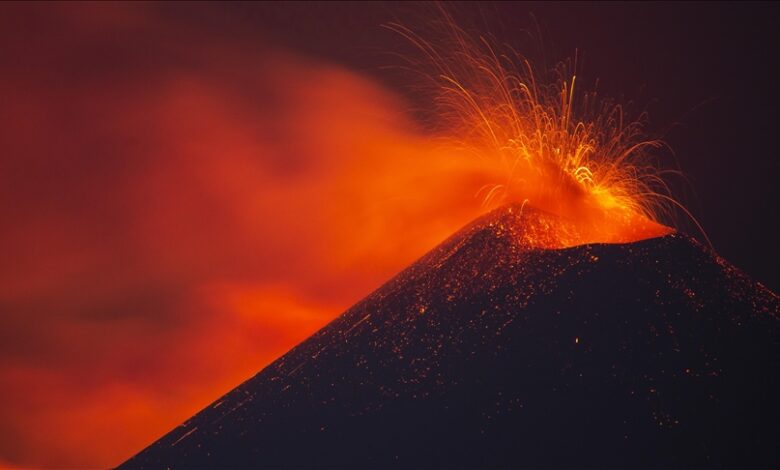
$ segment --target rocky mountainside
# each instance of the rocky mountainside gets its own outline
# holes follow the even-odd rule
[[[780,301],[777,296],[689,237],[677,234],[621,245],[594,244],[554,250],[534,248],[539,237],[555,237],[567,230],[566,221],[529,208],[506,206],[476,220],[285,355],[123,464],[120,468],[419,468],[510,467],[514,468],[651,467],[770,467],[780,465],[780,416],[777,397],[780,393]]]

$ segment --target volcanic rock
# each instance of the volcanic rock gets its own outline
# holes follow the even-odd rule
[[[592,244],[563,249],[538,249],[540,237],[557,237],[573,227],[564,220],[526,207],[506,206],[476,220],[266,368],[124,463],[120,468],[443,468],[768,467],[780,465],[779,407],[780,298],[697,242],[679,233],[626,244]]]

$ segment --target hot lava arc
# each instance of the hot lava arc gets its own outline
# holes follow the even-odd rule
[[[509,47],[498,48],[485,38],[475,40],[449,20],[445,23],[450,39],[446,48],[435,45],[403,25],[393,24],[388,27],[407,38],[424,56],[420,62],[411,59],[416,70],[427,70],[423,75],[435,91],[437,117],[447,128],[448,135],[458,136],[448,144],[471,155],[484,182],[476,192],[486,209],[509,203],[525,203],[570,221],[569,231],[536,240],[539,248],[559,248],[588,243],[624,243],[665,235],[673,230],[666,225],[678,210],[699,224],[672,195],[665,177],[678,171],[660,169],[656,152],[665,145],[660,139],[647,139],[645,131],[646,114],[631,119],[624,106],[598,96],[596,92],[580,92],[576,85],[577,79],[568,63],[561,63],[552,71],[552,79],[545,81],[528,60]]]

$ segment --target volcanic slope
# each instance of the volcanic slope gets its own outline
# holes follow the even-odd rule
[[[687,236],[676,234],[620,245],[597,244],[550,250],[531,248],[538,239],[566,232],[566,222],[551,215],[518,206],[506,206],[477,219],[298,346],[125,463],[120,468],[308,468],[621,467],[768,467],[780,464],[779,386],[780,298]]]

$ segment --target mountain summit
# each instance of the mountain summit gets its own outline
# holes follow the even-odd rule
[[[516,205],[500,208],[473,222],[273,363],[123,464],[120,468],[320,468],[609,467],[766,467],[780,464],[780,411],[777,398],[780,394],[780,298],[692,239],[678,233],[626,244],[592,244],[563,249],[542,249],[575,228],[561,218]]]

